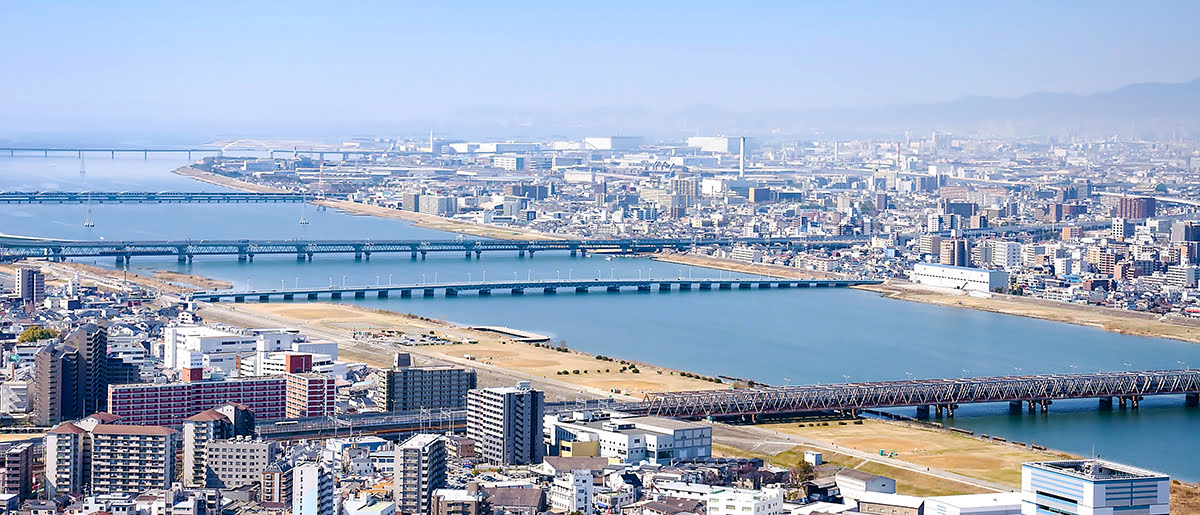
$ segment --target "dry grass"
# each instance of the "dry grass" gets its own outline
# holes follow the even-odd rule
[[[949,471],[971,477],[1019,488],[1022,463],[1070,455],[1042,453],[1010,445],[993,443],[953,433],[870,420],[857,424],[802,427],[795,423],[770,424],[765,426],[770,429],[875,454],[881,449],[888,453],[895,452],[898,459],[917,465]]]
[[[603,361],[590,354],[576,351],[561,352],[554,349],[513,342],[494,333],[474,330],[441,321],[415,316],[367,309],[349,305],[322,303],[291,304],[275,303],[247,303],[237,307],[244,310],[281,317],[303,325],[312,324],[339,329],[393,329],[412,334],[426,334],[432,331],[437,336],[454,341],[475,340],[474,344],[421,346],[421,351],[459,360],[470,354],[477,362],[504,369],[606,391],[616,389],[622,394],[639,397],[648,392],[722,388],[719,384],[680,376],[679,371],[638,362]],[[635,364],[640,373],[619,370]],[[570,371],[567,375],[556,374],[562,370]]]

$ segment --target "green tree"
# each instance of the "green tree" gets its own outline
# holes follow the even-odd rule
[[[29,343],[38,341],[44,339],[54,338],[58,336],[58,332],[51,329],[44,328],[40,326],[30,326],[23,331],[18,337],[18,342],[23,343]]]

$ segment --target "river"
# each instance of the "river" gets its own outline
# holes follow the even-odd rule
[[[541,295],[407,299],[368,299],[344,302],[474,324],[503,325],[548,334],[579,350],[651,362],[708,375],[725,374],[779,385],[892,379],[1176,368],[1181,363],[1200,365],[1200,346],[1171,340],[1120,335],[1089,327],[888,299],[870,292],[844,289],[790,290]],[[280,238],[363,238],[448,239],[456,235],[414,227],[405,221],[351,215],[300,204],[92,205],[93,228],[83,228],[87,205],[6,206],[0,210],[0,233],[79,239]],[[298,262],[291,256],[258,256],[253,263],[239,262],[232,256],[200,258],[182,265],[173,258],[133,258],[131,271],[173,270],[231,281],[238,287],[275,287],[541,278],[727,276],[732,274],[638,258],[573,257],[545,252],[529,259],[495,253],[468,260],[459,254],[435,255],[415,263],[406,255],[379,255],[357,262],[348,256],[316,256],[312,262]],[[1009,415],[1007,404],[963,406],[952,421],[954,426],[1085,455],[1093,454],[1169,473],[1185,481],[1200,480],[1200,464],[1191,458],[1200,438],[1193,429],[1200,421],[1200,409],[1185,409],[1181,397],[1148,398],[1139,410],[1099,412],[1095,401],[1055,402],[1048,415]],[[166,172],[186,163],[178,159],[88,159],[86,183],[80,180],[77,158],[5,157],[0,157],[0,189],[219,190]],[[112,260],[102,259],[95,264],[113,266]]]

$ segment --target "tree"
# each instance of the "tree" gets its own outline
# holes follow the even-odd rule
[[[23,331],[18,337],[18,343],[30,343],[45,339],[56,338],[59,334],[58,332],[51,329],[47,329],[40,326],[30,326]]]

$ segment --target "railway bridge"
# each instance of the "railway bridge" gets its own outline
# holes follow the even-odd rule
[[[100,191],[62,191],[44,192],[35,191],[31,192],[0,192],[0,204],[68,204],[91,203],[99,204],[156,203],[291,203],[312,200],[311,196],[302,193],[272,192],[124,192]]]
[[[680,418],[756,417],[763,415],[785,415],[824,411],[848,411],[875,408],[917,407],[919,416],[927,416],[932,408],[939,415],[953,416],[954,410],[962,404],[1008,402],[1011,410],[1020,410],[1026,405],[1030,411],[1046,412],[1053,401],[1068,399],[1098,399],[1102,408],[1111,408],[1115,402],[1122,408],[1136,409],[1145,396],[1183,394],[1187,406],[1196,406],[1200,400],[1200,370],[1158,370],[1070,374],[1059,374],[872,382],[721,390],[654,393],[647,395],[643,404],[648,414]]]

